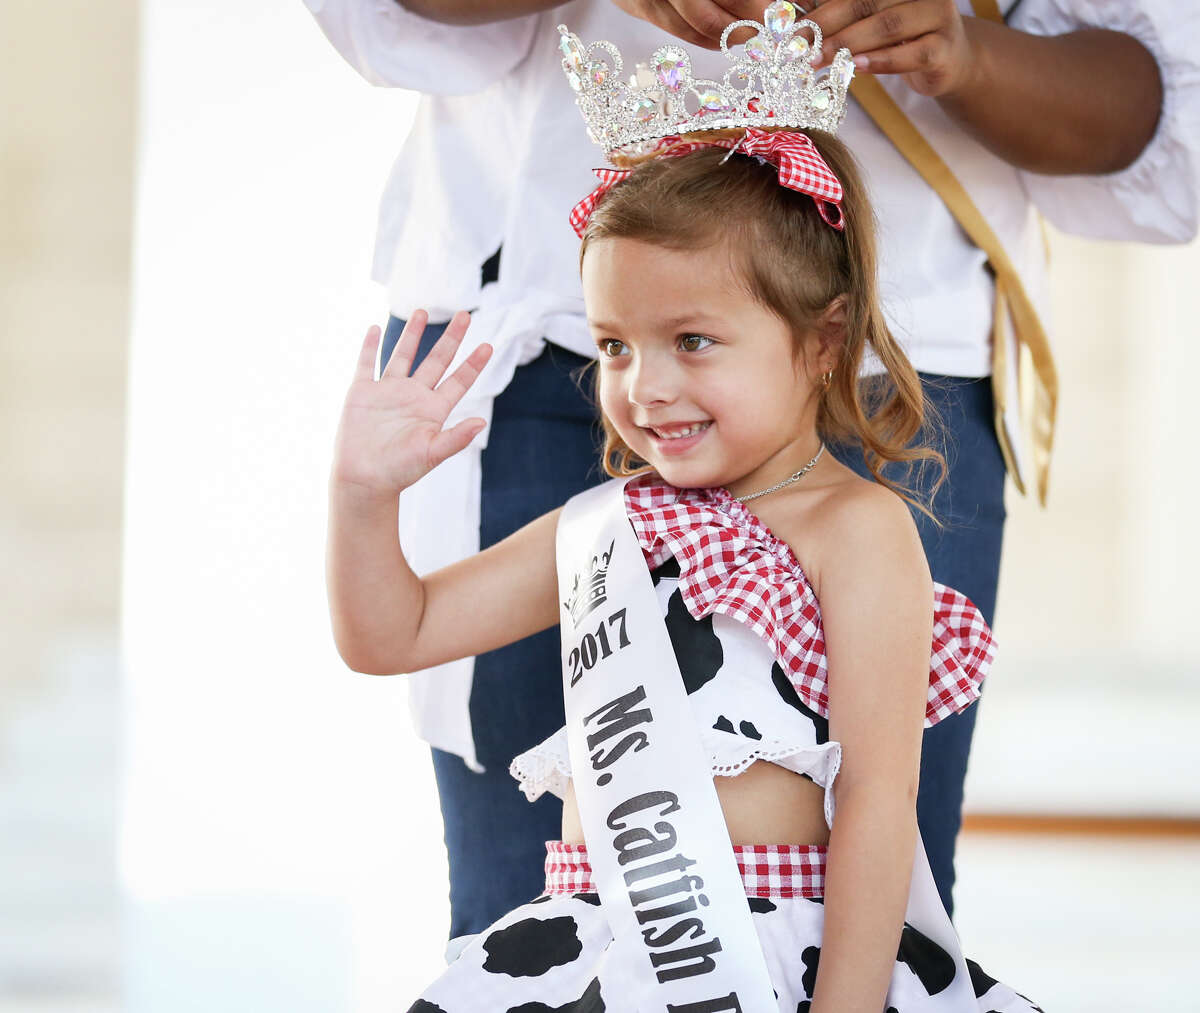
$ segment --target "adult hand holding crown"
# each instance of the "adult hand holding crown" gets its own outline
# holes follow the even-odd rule
[[[857,66],[875,73],[903,74],[907,83],[921,94],[936,96],[952,90],[973,67],[972,46],[962,17],[953,0],[812,0],[795,4],[797,12],[819,23],[830,44],[829,54],[844,46],[858,55]],[[763,0],[637,0],[613,0],[618,7],[671,33],[679,39],[707,49],[717,49],[723,29],[733,20],[761,19]],[[751,33],[743,29],[731,36],[732,44],[746,43]]]
[[[813,0],[810,18],[820,25],[834,47],[846,46],[856,55],[856,68],[878,74],[900,74],[911,88],[921,94],[935,97],[952,92],[961,87],[978,63],[975,47],[979,41],[975,33],[968,33],[965,19],[953,0],[819,0]]]
[[[636,17],[656,25],[683,41],[708,49],[718,49],[722,32],[734,20],[762,20],[764,0],[723,0],[719,3],[712,0],[613,0],[616,6]],[[751,36],[751,31],[744,29],[733,34],[730,40],[732,44],[744,44]]]
[[[945,111],[989,150],[1017,168],[1047,174],[1113,173],[1131,164],[1153,136],[1162,102],[1162,85],[1155,59],[1140,42],[1124,32],[1088,28],[1058,36],[1039,36],[1005,27],[997,0],[971,0],[972,16],[966,16],[954,0],[810,0],[788,5],[822,28],[826,61],[844,47],[854,54],[856,70],[874,75],[898,75],[914,91],[937,99]],[[737,19],[762,20],[764,0],[613,0],[614,5],[695,45],[718,50],[724,28]],[[741,28],[727,39],[732,46],[746,43],[753,33]],[[1122,83],[1099,94],[1093,85],[1098,79]]]

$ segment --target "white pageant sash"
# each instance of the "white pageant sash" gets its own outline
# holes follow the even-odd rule
[[[557,529],[557,565],[560,591],[564,697],[573,780],[594,881],[615,939],[613,948],[631,975],[621,1003],[642,1013],[778,1013],[776,1001],[705,754],[645,560],[625,513],[625,479],[616,479],[572,498],[563,509]]]
[[[906,922],[935,944],[937,948],[924,947],[925,961],[921,973],[917,972],[924,986],[948,1009],[977,1013],[979,1005],[957,933],[942,903],[921,838],[918,833],[905,917]]]

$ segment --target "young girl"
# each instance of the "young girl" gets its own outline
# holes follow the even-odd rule
[[[625,176],[613,176],[576,210],[585,303],[596,341],[605,469],[620,479],[584,495],[476,556],[419,579],[407,565],[396,535],[397,496],[478,434],[482,419],[442,425],[490,355],[481,345],[443,379],[469,324],[462,312],[410,378],[408,374],[426,318],[416,312],[380,379],[373,379],[379,329],[368,331],[342,417],[332,474],[328,576],[335,640],[350,668],[376,674],[407,672],[490,650],[559,623],[563,633],[567,728],[514,761],[512,770],[531,799],[548,790],[564,798],[562,840],[548,843],[546,891],[479,934],[410,1009],[427,1013],[772,1010],[815,1013],[1036,1010],[1034,1005],[963,958],[925,862],[914,815],[922,728],[973,703],[993,653],[989,629],[967,598],[932,581],[909,510],[912,495],[879,474],[888,461],[941,463],[936,450],[912,446],[924,423],[919,379],[886,329],[877,300],[871,212],[853,159],[836,139],[820,132],[728,130],[671,138]],[[827,440],[857,440],[877,481],[863,481],[824,449]],[[799,151],[824,183],[818,190],[781,186],[782,167]],[[867,355],[885,372],[865,387],[858,373]]]

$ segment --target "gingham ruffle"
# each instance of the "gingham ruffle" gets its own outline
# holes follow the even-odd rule
[[[733,849],[747,896],[763,898],[821,898],[824,893],[824,878],[827,847],[813,845],[735,845]],[[564,895],[598,892],[591,878],[591,870],[586,846],[567,844],[561,841],[548,841],[545,865],[545,895]]]
[[[679,157],[710,146],[737,150],[771,164],[777,168],[779,185],[812,197],[823,220],[838,231],[844,230],[841,205],[844,195],[842,185],[807,135],[798,131],[767,131],[751,126],[740,139],[715,138],[711,140],[696,140],[663,152],[662,157]],[[582,238],[589,220],[598,202],[613,186],[627,178],[634,170],[630,169],[599,168],[592,171],[601,182],[572,208],[569,219],[576,234]],[[678,134],[661,138],[658,147],[664,149],[680,141]]]
[[[596,168],[592,172],[601,182],[573,207],[569,216],[570,223],[577,236],[583,237],[588,222],[598,202],[613,186],[627,178],[634,171],[630,169]]]
[[[769,645],[804,703],[823,717],[829,717],[828,670],[819,603],[791,548],[776,536],[742,503],[724,489],[684,490],[668,486],[652,475],[630,481],[625,492],[628,516],[651,570],[674,556],[680,567],[679,589],[688,612],[696,621],[718,612],[749,627]],[[956,590],[934,583],[934,620],[925,726],[930,726],[965,708],[979,697],[981,684],[994,658],[995,647],[990,629],[973,603]]]

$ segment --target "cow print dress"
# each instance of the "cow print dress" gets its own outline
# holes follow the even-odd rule
[[[627,512],[651,571],[661,609],[714,775],[734,777],[759,760],[775,763],[811,779],[825,790],[825,818],[832,827],[841,745],[829,740],[827,670],[818,601],[789,547],[725,490],[678,490],[650,476],[632,481],[625,489]],[[411,1013],[634,1013],[621,989],[628,972],[611,946],[612,936],[590,876],[586,846],[547,842],[546,891],[477,935],[410,1008]],[[734,849],[781,1013],[807,1013],[813,995],[822,942],[824,846],[766,843]],[[1028,1013],[1040,1008],[905,921],[883,1013]],[[935,614],[926,726],[972,704],[995,651],[989,629],[974,606],[960,593],[935,583]],[[514,760],[510,769],[531,801],[547,791],[563,797],[571,775],[565,728]],[[923,882],[915,872],[913,888],[937,896],[926,864]]]

